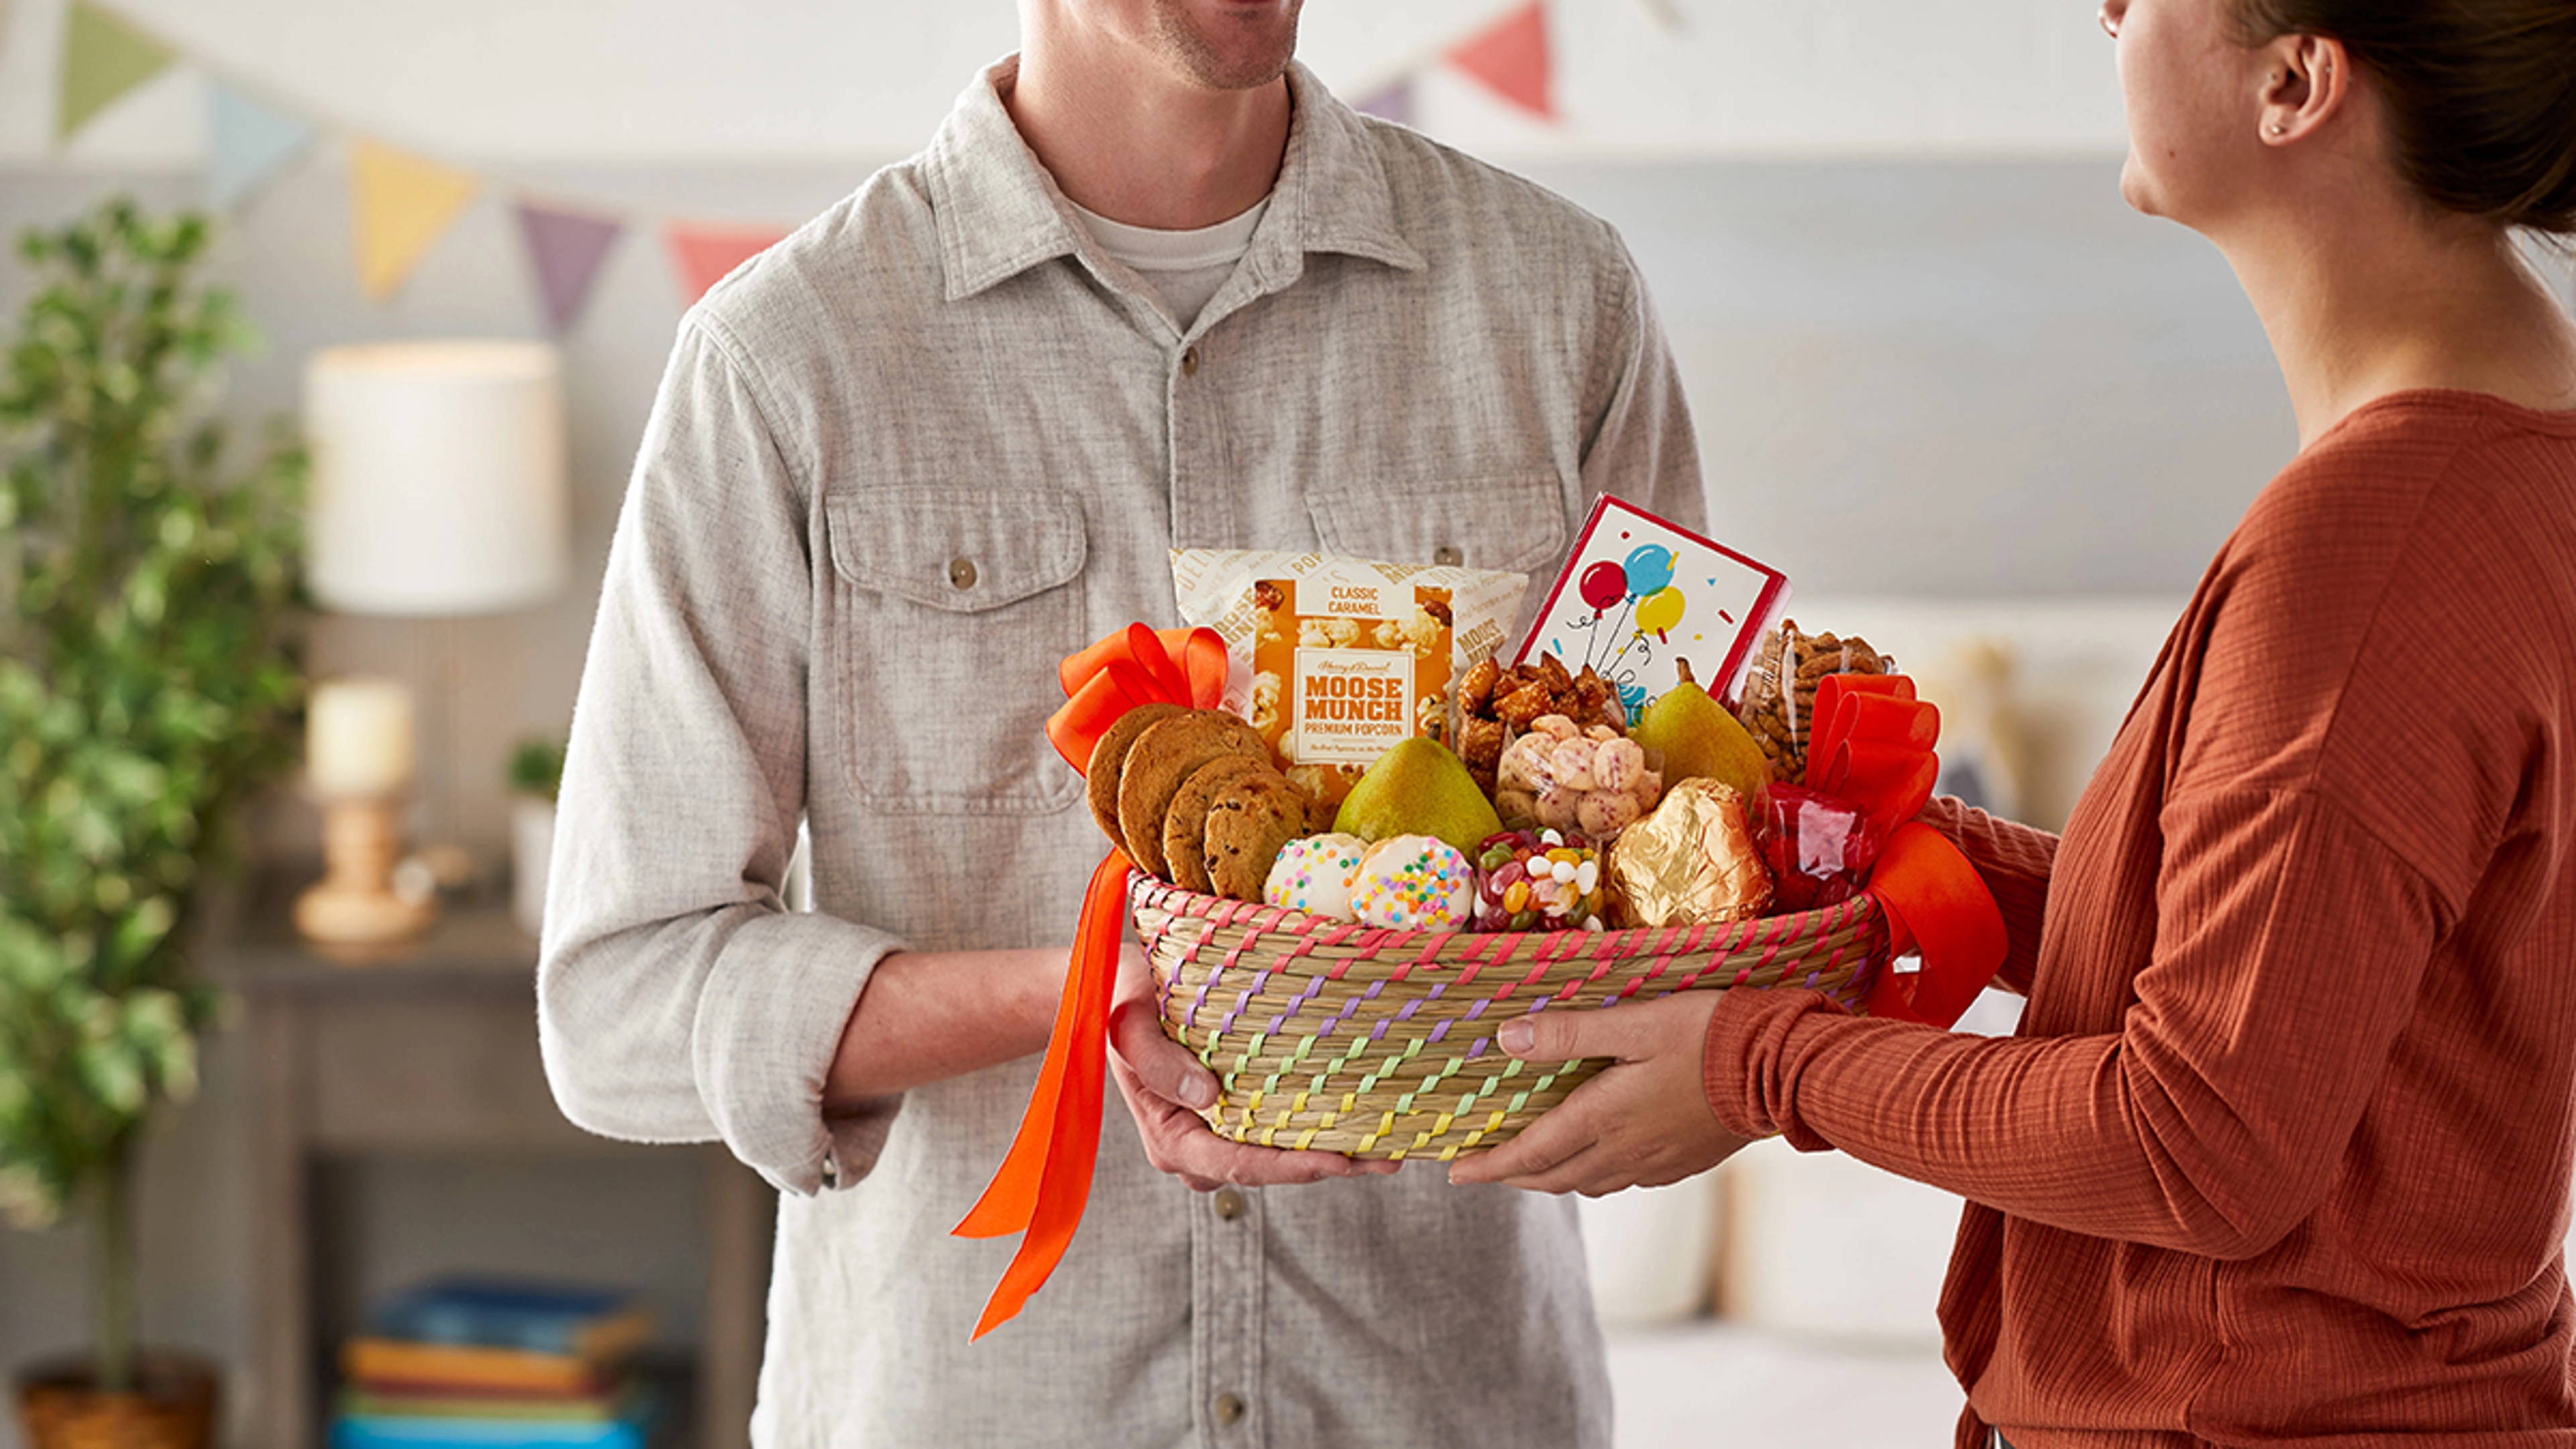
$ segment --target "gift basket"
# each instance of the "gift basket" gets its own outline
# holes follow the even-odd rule
[[[1175,586],[1189,629],[1128,627],[1067,658],[1059,674],[1068,702],[1047,725],[1112,846],[1088,890],[1054,1035],[1018,1140],[960,1235],[1026,1234],[977,1334],[1006,1321],[1046,1278],[1078,1224],[1096,1153],[1109,1007],[1125,927],[1144,943],[1163,1029],[1217,1075],[1220,1098],[1201,1114],[1219,1136],[1264,1147],[1440,1161],[1498,1146],[1605,1066],[1603,1061],[1523,1062],[1498,1048],[1494,1030],[1514,1014],[1604,1009],[1677,991],[1793,987],[1823,991],[1851,1010],[1950,1024],[1991,974],[2003,948],[1994,904],[1953,846],[1916,820],[1936,773],[1937,712],[1866,642],[1803,633],[1779,614],[1786,583],[1777,572],[1605,497],[1509,664],[1501,648],[1524,582],[1519,575],[1294,554],[1176,552]],[[1708,663],[1716,694],[1692,678],[1691,654]]]
[[[1794,986],[1822,990],[1853,1006],[1889,951],[1884,915],[1866,894],[1814,911],[1723,924],[1593,932],[1465,932],[1368,928],[1326,920],[1305,912],[1226,900],[1140,876],[1131,885],[1135,922],[1153,963],[1166,1031],[1218,1074],[1222,1096],[1207,1118],[1219,1135],[1266,1146],[1334,1151],[1362,1157],[1450,1157],[1504,1140],[1605,1065],[1596,1059],[1533,1066],[1494,1048],[1492,1029],[1513,1013],[1559,1006],[1601,1006],[1693,988]]]

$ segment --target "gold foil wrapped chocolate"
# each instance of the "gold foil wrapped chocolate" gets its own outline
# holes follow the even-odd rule
[[[1609,848],[1608,872],[1629,924],[1648,927],[1732,923],[1759,915],[1772,899],[1774,886],[1752,835],[1746,803],[1738,791],[1711,779],[1694,777],[1674,784],[1652,812],[1623,830]]]

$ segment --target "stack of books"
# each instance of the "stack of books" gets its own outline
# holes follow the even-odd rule
[[[655,1417],[652,1396],[631,1370],[635,1351],[652,1334],[651,1316],[630,1295],[613,1291],[497,1280],[445,1279],[403,1293],[374,1314],[367,1332],[342,1346],[343,1392],[329,1432],[332,1449],[644,1449]]]

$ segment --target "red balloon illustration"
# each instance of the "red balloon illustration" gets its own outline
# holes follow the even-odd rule
[[[1618,603],[1627,596],[1627,576],[1620,563],[1605,560],[1592,565],[1582,573],[1579,586],[1583,600],[1595,609],[1597,614]]]

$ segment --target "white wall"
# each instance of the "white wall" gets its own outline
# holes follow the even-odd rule
[[[217,65],[231,82],[392,141],[476,161],[772,161],[909,152],[936,122],[973,68],[1012,47],[1017,23],[1010,0],[726,0],[347,0],[117,0],[126,15]],[[1551,0],[1561,126],[1531,121],[1450,73],[1431,74],[1417,99],[1425,128],[1476,151],[1509,156],[1788,153],[2060,153],[2117,147],[2122,134],[2109,50],[2088,0],[1984,0],[1943,5],[1876,0]],[[1519,0],[1315,0],[1301,22],[1301,55],[1331,84],[1354,96],[1408,73]],[[0,163],[45,157],[51,137],[50,81],[64,0],[17,0],[0,72]],[[191,77],[170,74],[77,140],[76,159],[162,166],[192,160],[204,143]]]

